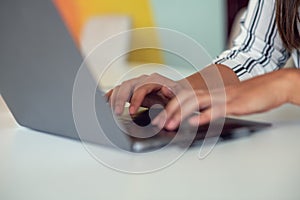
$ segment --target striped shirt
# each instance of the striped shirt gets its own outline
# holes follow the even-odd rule
[[[222,53],[214,62],[216,64],[222,64],[228,66],[236,73],[240,80],[244,80],[280,69],[284,66],[288,59],[292,56],[296,66],[298,69],[300,66],[299,50],[294,50],[291,54],[285,49],[277,28],[276,21],[276,6],[275,4],[276,0],[250,0],[247,11],[242,17],[240,23],[241,31],[238,37],[234,41],[233,48]]]

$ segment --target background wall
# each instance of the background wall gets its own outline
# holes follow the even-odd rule
[[[151,0],[153,10],[155,14],[154,16],[156,25],[160,27],[163,27],[177,30],[186,34],[194,39],[205,48],[212,57],[216,56],[224,49],[226,41],[226,1],[222,0],[155,0]]]
[[[129,16],[132,20],[132,28],[137,28],[153,26],[173,29],[183,33],[194,39],[206,49],[211,57],[215,57],[224,49],[226,41],[226,1],[222,0],[121,0],[54,0],[59,8],[76,40],[79,41],[82,30],[87,22],[94,17],[104,15],[120,15]],[[140,52],[134,52],[134,55],[130,55],[129,59],[132,61],[139,61],[165,63],[165,64],[182,66],[187,65],[175,56],[169,54],[155,51],[144,50]],[[152,36],[142,36],[132,37],[133,44],[139,42],[154,42],[160,39]],[[186,52],[192,51],[187,47],[183,47]]]

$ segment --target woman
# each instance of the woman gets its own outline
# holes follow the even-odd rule
[[[300,68],[300,57],[299,53],[300,45],[300,20],[298,11],[300,4],[300,0],[251,0],[248,7],[248,12],[242,17],[241,24],[241,33],[234,42],[234,47],[230,50],[224,52],[215,60],[213,65],[207,67],[199,73],[196,73],[185,79],[175,82],[157,74],[149,76],[143,76],[127,81],[110,91],[107,95],[112,106],[117,114],[121,114],[126,101],[131,103],[129,110],[133,115],[141,105],[148,106],[158,102],[165,104],[166,115],[161,114],[154,119],[152,123],[171,130],[177,128],[181,121],[192,113],[200,108],[202,113],[189,119],[189,122],[193,125],[197,125],[207,123],[211,120],[222,115],[222,113],[212,116],[211,110],[211,98],[204,80],[202,77],[211,75],[213,70],[217,67],[222,77],[225,86],[226,98],[225,102],[226,110],[226,115],[243,115],[268,111],[281,105],[286,103],[290,103],[300,105],[300,72],[298,69],[281,69],[292,54],[297,68]],[[192,86],[193,90],[187,89],[186,82]],[[218,93],[218,88],[209,92]],[[196,95],[196,100],[191,97]],[[157,82],[162,84],[152,84]]]

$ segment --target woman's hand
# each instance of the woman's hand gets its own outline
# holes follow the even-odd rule
[[[131,103],[130,104],[129,112],[132,114],[136,113],[140,106],[149,107],[155,104],[165,105],[175,96],[173,95],[177,93],[185,87],[183,81],[179,82],[174,81],[156,73],[150,75],[144,75],[124,82],[107,93],[106,96],[115,112],[115,113],[119,115],[123,113],[125,104],[127,102]]]
[[[224,96],[224,90],[218,89],[210,92],[197,90],[196,92],[188,91],[189,92],[182,91],[168,103],[164,112],[157,116],[157,118],[153,120],[152,124],[172,130],[178,127],[181,121],[185,118],[189,116],[195,111],[202,110],[201,114],[191,117],[188,121],[194,126],[204,124],[219,117],[223,117],[225,115],[233,115],[237,116],[263,112],[270,110],[288,102],[296,104],[300,104],[300,93],[298,92],[300,84],[300,71],[293,69],[288,69],[286,70],[281,70],[265,75],[248,80],[239,84],[230,86],[225,88],[225,92],[226,96]],[[212,113],[212,103],[214,107],[214,113]],[[161,123],[166,122],[165,125]]]
[[[108,99],[116,114],[120,114],[123,112],[125,103],[127,102],[131,103],[130,109],[130,113],[133,114],[137,111],[140,106],[149,107],[155,104],[165,105],[177,94],[183,89],[192,91],[200,89],[207,90],[207,86],[203,77],[213,80],[220,79],[220,74],[224,81],[224,85],[230,85],[239,83],[238,79],[233,71],[227,67],[222,65],[211,65],[198,72],[186,78],[179,81],[174,81],[167,78],[156,73],[149,76],[145,75],[124,82],[107,93],[106,96]]]

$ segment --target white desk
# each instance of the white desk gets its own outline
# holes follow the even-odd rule
[[[140,175],[123,174],[112,170],[98,163],[86,152],[81,143],[62,138],[36,132],[18,126],[1,99],[0,104],[0,200],[35,200],[70,199],[74,200],[125,199],[186,199],[190,200],[197,199],[247,199],[251,200],[282,199],[300,199],[300,109],[292,106],[287,106],[267,114],[249,117],[275,122],[272,128],[261,132],[250,137],[218,144],[210,155],[204,160],[198,160],[198,148],[189,150],[183,157],[170,167],[155,173]],[[290,122],[280,115],[283,111],[294,121]],[[110,150],[102,149],[105,153],[110,154]],[[171,155],[175,149],[167,149]]]

